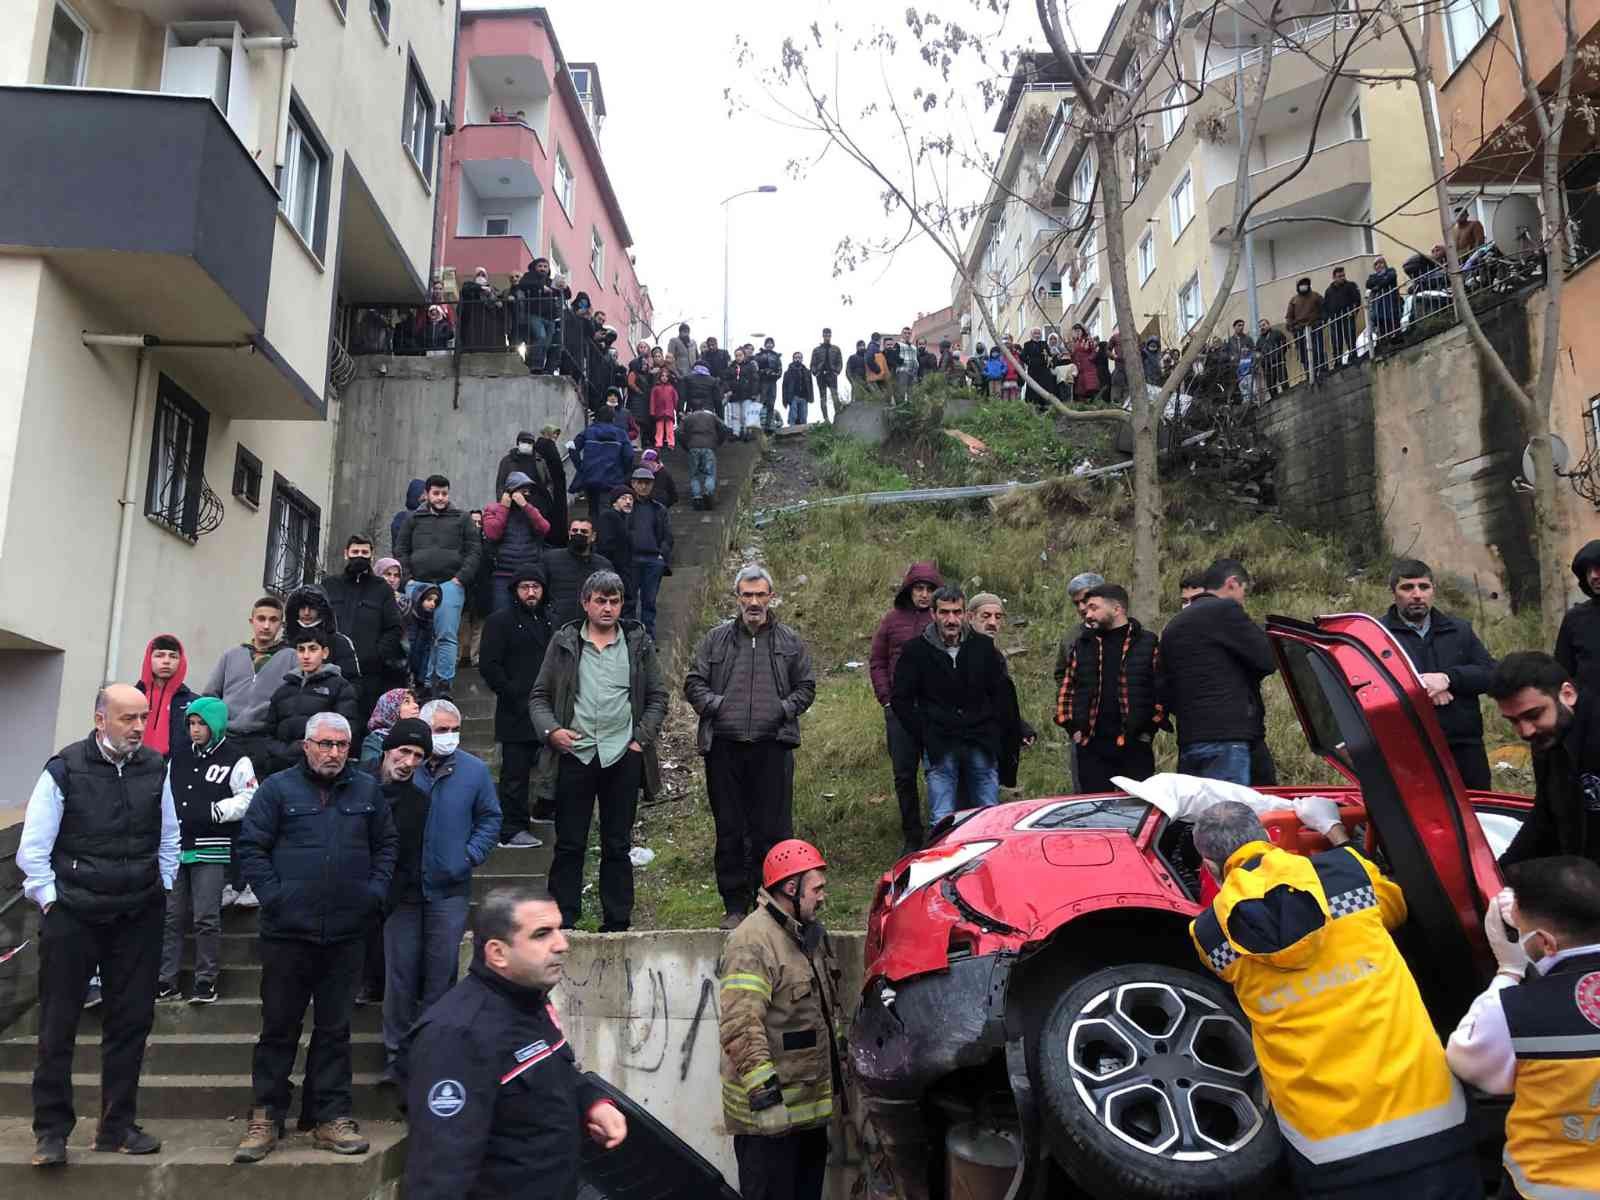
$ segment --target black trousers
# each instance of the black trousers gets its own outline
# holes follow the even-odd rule
[[[828,1130],[826,1126],[778,1136],[735,1135],[734,1144],[738,1170],[741,1200],[820,1200],[824,1186],[828,1151]]]
[[[1147,742],[1131,741],[1123,746],[1117,746],[1114,738],[1095,737],[1078,746],[1078,793],[1085,794],[1119,791],[1119,787],[1111,781],[1114,774],[1142,781],[1155,773],[1153,746]]]
[[[1263,737],[1251,741],[1251,756],[1250,761],[1251,787],[1275,786],[1279,783],[1275,761]]]
[[[364,960],[364,938],[322,944],[295,940],[262,938],[259,943],[262,972],[262,1028],[253,1056],[253,1090],[255,1106],[267,1109],[273,1120],[284,1121],[292,1099],[291,1073],[307,1008],[312,1008],[313,1026],[304,1075],[300,1125],[303,1129],[352,1114],[352,1066],[350,1028],[355,990]]]
[[[1450,743],[1449,748],[1467,789],[1484,791],[1493,789],[1492,775],[1483,744],[1480,740],[1475,742]]]
[[[387,976],[383,933],[384,919],[381,911],[372,918],[362,942],[362,969],[360,973],[360,985],[371,999],[376,1000],[384,995]]]
[[[595,808],[598,802],[600,822],[599,891],[603,931],[621,931],[630,927],[635,885],[630,861],[631,835],[642,776],[642,753],[630,750],[609,767],[601,767],[598,754],[587,764],[567,753],[559,761],[555,799],[556,840],[548,886],[561,909],[563,927],[575,927],[580,917],[584,857]]]
[[[728,912],[749,911],[760,883],[761,865],[773,844],[793,836],[792,803],[792,749],[774,740],[742,742],[716,737],[706,761],[708,795],[715,826],[714,865],[718,889]]]
[[[165,905],[160,896],[136,911],[106,922],[88,922],[58,901],[42,919],[40,931],[38,1053],[32,1086],[34,1136],[70,1134],[75,1124],[71,1076],[76,1035],[89,982],[99,966],[102,994],[102,1051],[100,1132],[113,1136],[125,1133],[136,1121],[138,1084],[148,1036],[152,1027],[161,951]]]
[[[893,783],[901,818],[903,840],[908,845],[922,846],[924,837],[921,800],[918,789],[918,774],[921,758],[920,748],[898,720],[891,708],[886,707],[884,711],[887,742],[892,765]]]
[[[501,743],[502,761],[499,790],[502,813],[501,842],[507,841],[519,833],[528,831],[531,818],[528,799],[530,778],[539,754],[540,746],[537,741],[510,741]]]

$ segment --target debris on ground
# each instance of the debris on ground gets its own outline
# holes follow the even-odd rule
[[[947,428],[943,430],[946,435],[959,442],[966,448],[970,456],[974,458],[979,458],[989,454],[989,447],[981,440],[960,430]]]
[[[637,868],[647,867],[656,858],[655,851],[647,847],[636,847],[631,848],[629,855],[630,863]]]

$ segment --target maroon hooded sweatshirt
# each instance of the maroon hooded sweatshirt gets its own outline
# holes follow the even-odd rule
[[[185,710],[189,701],[195,698],[194,693],[185,685],[188,663],[181,641],[171,634],[158,634],[157,637],[169,637],[179,645],[179,662],[176,672],[167,680],[157,680],[154,675],[151,658],[156,637],[147,644],[137,688],[146,695],[149,705],[149,714],[142,744],[167,757],[175,727],[181,737],[188,737]]]
[[[931,584],[936,589],[944,584],[934,561],[914,562],[906,571],[901,587],[895,596],[894,605],[882,619],[873,637],[870,656],[870,675],[873,688],[880,705],[887,706],[891,703],[894,672],[904,646],[922,632],[933,619],[932,606],[920,610],[913,607],[910,588],[917,583]]]

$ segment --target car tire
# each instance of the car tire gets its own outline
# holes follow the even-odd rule
[[[1053,1001],[1041,1024],[1035,1061],[1038,1088],[1048,1127],[1050,1153],[1082,1189],[1101,1200],[1158,1200],[1278,1194],[1272,1185],[1280,1170],[1281,1138],[1266,1097],[1246,1022],[1225,985],[1200,973],[1148,962],[1093,970],[1074,981]]]

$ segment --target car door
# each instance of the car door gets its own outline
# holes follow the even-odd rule
[[[1502,887],[1494,856],[1474,814],[1425,691],[1404,652],[1379,622],[1363,613],[1320,617],[1313,623],[1271,616],[1266,626],[1283,678],[1311,747],[1361,788],[1368,815],[1393,878],[1403,889],[1410,910],[1406,927],[1396,935],[1437,1024],[1447,1028],[1456,1022],[1494,969],[1481,928],[1486,901]]]

